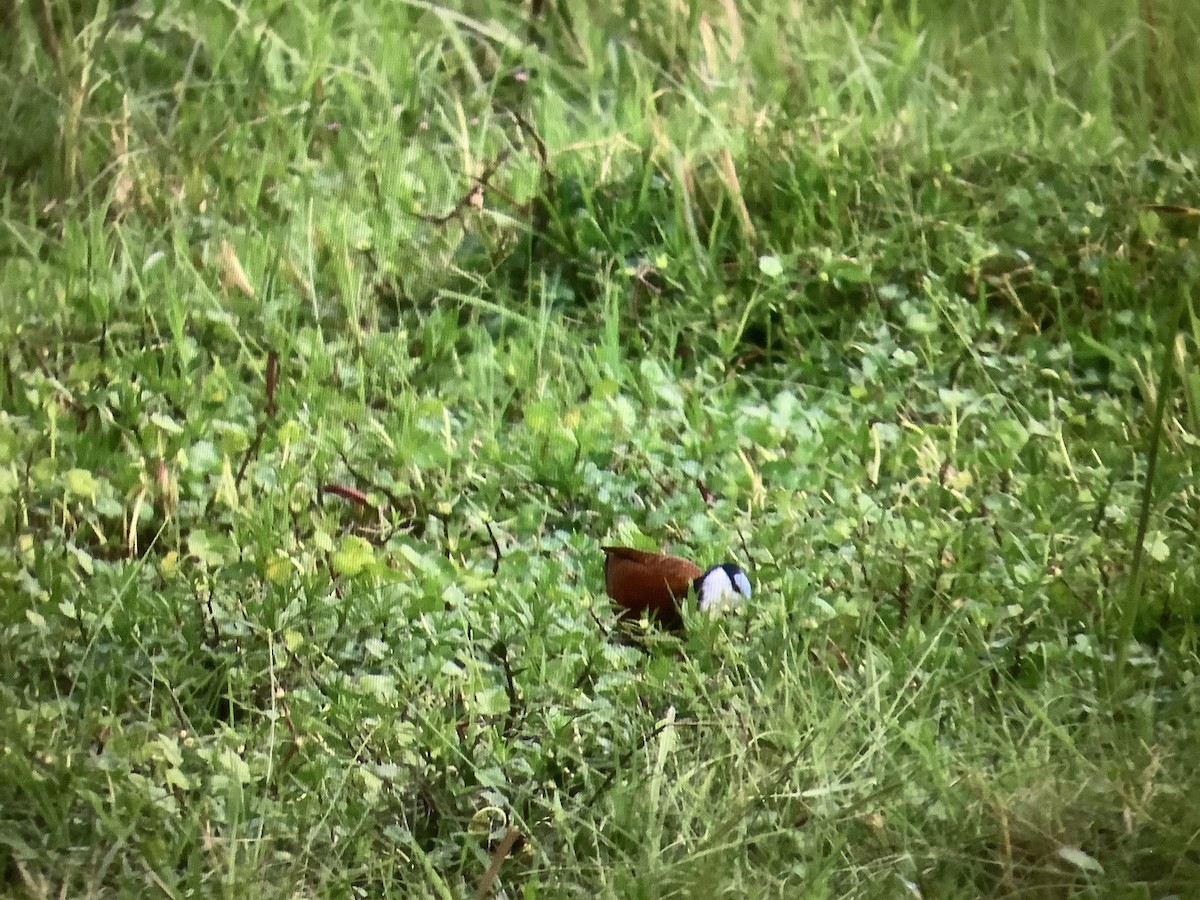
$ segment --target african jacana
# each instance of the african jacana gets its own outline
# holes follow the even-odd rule
[[[716,565],[706,571],[686,559],[622,547],[604,546],[606,590],[610,598],[623,608],[623,616],[637,616],[645,612],[668,628],[677,629],[682,626],[681,604],[694,589],[699,610],[711,611],[730,606],[738,606],[751,596],[751,587],[745,572],[732,562]]]

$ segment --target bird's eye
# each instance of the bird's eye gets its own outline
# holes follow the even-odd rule
[[[734,576],[733,580],[735,585],[739,592],[743,594],[748,600],[751,596],[751,586],[747,577],[744,572],[738,571]]]

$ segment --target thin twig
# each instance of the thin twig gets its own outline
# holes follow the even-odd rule
[[[489,521],[485,521],[485,526],[495,554],[492,573],[494,578],[498,573],[500,568],[502,556],[502,551]]]
[[[748,548],[748,545],[743,532],[739,525],[737,529],[743,552],[746,559],[751,568],[754,568],[753,558]]]
[[[329,483],[319,486],[319,491],[324,494],[333,494],[363,507],[373,507],[368,497],[362,490],[346,485]]]
[[[492,188],[490,180],[511,154],[511,150],[505,148],[493,163],[488,166],[480,176],[473,178],[474,184],[469,191],[456,202],[449,212],[441,216],[428,215],[415,212],[410,210],[409,214],[418,219],[438,226],[445,225],[456,219],[460,219],[464,211],[469,207],[481,208],[483,201],[483,191]]]
[[[506,695],[509,702],[509,712],[504,718],[504,726],[503,731],[506,736],[513,734],[524,719],[525,713],[524,703],[517,689],[514,673],[509,658],[508,645],[502,640],[488,650],[490,655],[498,662],[504,673]]]
[[[902,565],[902,571],[901,582],[897,590],[898,612],[898,625],[902,627],[906,623],[909,610],[909,602],[911,587],[911,581],[909,571],[907,565]]]
[[[218,624],[216,618],[212,599],[213,593],[211,586],[208,587],[203,601],[208,613],[207,618],[201,610],[202,630],[207,631],[203,626],[205,623],[211,625],[212,631],[211,637],[206,637],[206,642],[211,647],[216,647],[220,642],[221,637]]]
[[[399,510],[401,505],[398,495],[367,477],[353,466],[345,452],[339,448],[337,452],[344,465],[357,482],[366,484],[370,488],[383,495],[393,509]]]
[[[235,488],[239,487],[244,477],[251,459],[257,456],[268,424],[274,417],[276,409],[276,402],[275,398],[278,379],[279,360],[277,351],[271,350],[268,354],[266,373],[266,400],[264,408],[264,414],[258,422],[254,439],[246,451],[234,479]]]
[[[524,132],[533,140],[540,165],[545,176],[553,183],[554,177],[549,168],[548,152],[544,141],[531,123],[514,109],[508,107],[507,112]]]
[[[521,836],[521,831],[511,824],[493,853],[490,864],[482,878],[476,893],[476,900],[483,900],[489,895],[498,876],[502,865],[512,851],[517,841]]]

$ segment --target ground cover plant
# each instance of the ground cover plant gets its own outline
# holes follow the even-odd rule
[[[1186,897],[1200,880],[1197,674],[1200,194],[1200,15],[1189,0],[1056,2],[500,2],[366,4],[37,1],[1,9],[0,102],[11,125],[0,133],[0,528],[0,886],[11,896]],[[737,558],[754,580],[753,603],[717,621],[691,617],[686,637],[617,635],[601,581],[601,543],[670,549],[706,563]]]

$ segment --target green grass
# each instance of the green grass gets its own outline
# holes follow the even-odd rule
[[[1162,897],[1189,894],[1200,879],[1198,725],[1200,374],[1199,226],[1200,17],[1190,0],[798,3],[530,4],[103,3],[54,0],[14,7],[17,39],[0,48],[0,108],[23,125],[0,132],[0,569],[0,892],[17,896],[506,897]],[[754,602],[717,622],[693,618],[687,637],[619,641],[602,587],[601,543],[664,547],[708,563],[737,558],[752,574]]]

